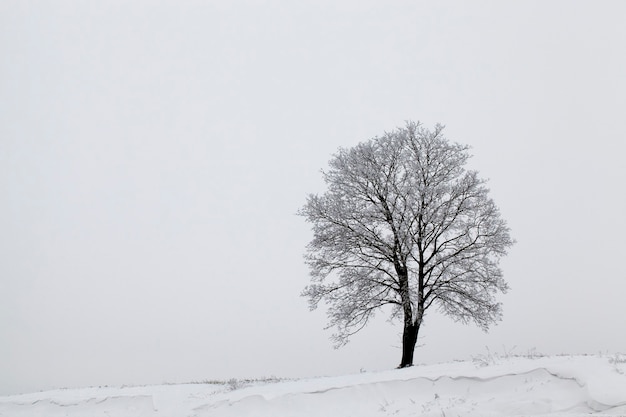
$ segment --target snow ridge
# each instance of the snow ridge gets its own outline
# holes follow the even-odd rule
[[[257,383],[247,387],[233,390],[226,385],[206,384],[189,384],[118,388],[92,388],[73,390],[60,390],[13,396],[0,397],[0,417],[41,416],[147,417],[272,416],[310,417],[315,416],[417,416],[552,416],[571,417],[584,415],[613,416],[626,416],[626,376],[623,371],[626,364],[614,364],[599,356],[565,356],[533,359],[523,358],[507,358],[488,366],[477,367],[473,362],[459,362],[337,377],[314,378],[270,383]]]

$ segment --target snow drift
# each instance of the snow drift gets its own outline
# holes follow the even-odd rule
[[[399,370],[343,376],[245,384],[190,384],[113,388],[92,388],[60,390],[0,397],[0,416],[14,417],[21,416],[101,416],[118,417],[141,416],[193,417],[210,416],[357,416],[361,417],[378,416],[576,416],[587,415],[626,416],[626,355],[607,356],[571,356],[528,358],[517,357],[485,359],[415,367]]]

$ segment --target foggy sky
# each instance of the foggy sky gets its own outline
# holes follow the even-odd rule
[[[267,376],[300,377],[392,368],[399,364],[401,324],[388,324],[383,313],[345,348],[333,350],[323,308],[309,313],[306,300],[299,295],[309,278],[302,256],[312,234],[304,219],[295,215],[309,194],[325,190],[320,173],[338,147],[349,147],[413,120],[446,125],[446,137],[472,147],[470,166],[488,180],[493,197],[517,242],[501,265],[512,290],[502,297],[505,318],[487,334],[429,311],[416,354],[416,364],[467,358],[489,349],[523,354],[533,349],[546,354],[626,351],[624,238],[626,205],[624,152],[626,128],[626,4],[620,1],[414,2],[339,1],[148,1],[58,2],[7,0],[0,7],[0,395],[61,387],[158,383]]]

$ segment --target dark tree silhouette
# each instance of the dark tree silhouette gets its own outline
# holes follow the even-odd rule
[[[338,346],[345,344],[350,336],[363,328],[376,310],[390,305],[392,317],[402,318],[403,327],[401,367],[411,366],[418,335],[427,310],[434,305],[452,318],[465,323],[472,321],[486,331],[491,324],[501,318],[501,305],[495,299],[495,293],[508,290],[498,262],[513,243],[507,226],[477,172],[464,169],[469,156],[468,147],[449,142],[442,134],[443,127],[439,124],[431,131],[414,122],[408,122],[406,126],[348,149],[340,149],[330,162],[330,169],[322,174],[329,190],[321,195],[311,195],[299,213],[311,223],[314,236],[307,248],[306,260],[311,269],[311,284],[302,292],[309,300],[311,309],[315,309],[322,300],[328,304],[329,327],[336,327],[337,332],[332,336]]]

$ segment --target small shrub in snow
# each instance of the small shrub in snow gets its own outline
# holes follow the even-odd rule
[[[516,358],[521,357],[529,359],[536,359],[544,357],[545,355],[537,351],[536,348],[529,349],[526,354],[515,354],[516,345],[509,349],[504,346],[502,348],[502,353],[493,352],[486,346],[486,353],[472,356],[472,360],[477,366],[482,367],[499,364],[503,360],[508,360],[512,358]]]
[[[545,357],[545,355],[537,351],[536,348],[532,348],[528,350],[528,352],[524,356],[529,359],[536,359],[540,358]]]
[[[232,378],[228,380],[227,383],[229,390],[236,390],[241,388],[244,386],[243,382],[240,381],[236,378]]]
[[[479,354],[475,356],[472,356],[472,362],[479,367],[484,367],[494,365],[498,363],[500,359],[499,355],[497,353],[493,352],[486,346],[486,354]]]
[[[495,363],[495,359],[491,356],[486,355],[482,354],[478,354],[480,355],[472,356],[472,362],[478,367],[484,367],[488,366],[496,364]]]
[[[615,371],[616,372],[623,375],[625,374],[625,371],[621,365],[626,364],[626,354],[618,353],[616,353],[608,358],[609,363],[612,364]]]

